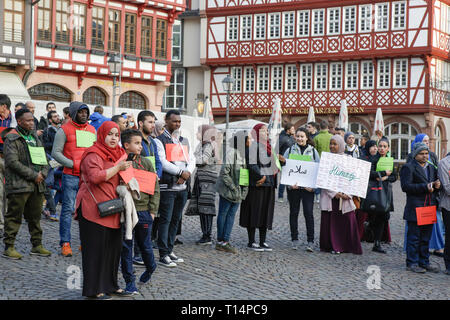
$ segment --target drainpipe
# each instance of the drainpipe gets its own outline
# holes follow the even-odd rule
[[[31,26],[30,47],[30,68],[25,74],[23,80],[23,82],[26,88],[27,81],[30,76],[33,72],[35,67],[34,50],[34,18],[35,16],[34,11],[34,7],[40,0],[33,2],[30,0],[31,4],[31,16],[30,20]]]

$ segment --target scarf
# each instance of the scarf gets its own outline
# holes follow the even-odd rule
[[[114,163],[122,157],[126,152],[118,145],[114,148],[109,147],[106,143],[105,140],[107,136],[114,127],[120,132],[119,126],[115,123],[111,121],[104,121],[97,131],[97,140],[94,145],[88,148],[84,153],[82,158],[86,157],[91,152],[98,154],[103,160],[108,160]]]
[[[336,154],[344,154],[345,150],[346,143],[344,141],[343,137],[340,135],[336,134],[331,137],[330,141],[333,140],[339,145],[338,153]]]
[[[272,154],[271,150],[271,146],[268,140],[265,141],[261,140],[260,142],[260,135],[259,133],[262,127],[266,125],[260,123],[260,124],[255,125],[252,131],[252,135],[253,139],[257,141],[257,143],[260,143],[266,146],[266,150],[268,155],[271,156]]]

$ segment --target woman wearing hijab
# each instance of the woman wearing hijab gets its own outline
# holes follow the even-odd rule
[[[360,156],[359,148],[355,143],[355,136],[353,132],[350,131],[346,132],[344,136],[344,140],[346,144],[344,153],[347,154],[355,158],[359,158]]]
[[[340,192],[338,193],[326,189],[322,189],[320,198],[321,216],[320,241],[320,247],[321,251],[329,252],[336,254],[343,252],[358,254],[362,254],[362,251],[355,212],[356,208],[351,196]],[[343,137],[339,135],[333,135],[330,141],[330,152],[333,153],[343,155],[345,148],[345,143]]]
[[[445,244],[444,235],[444,226],[441,211],[437,210],[437,223],[433,224],[432,235],[429,244],[429,249],[433,250],[433,254],[438,256],[443,257],[443,253]],[[423,133],[416,135],[414,140],[411,144],[411,152],[413,149],[415,144],[424,142],[429,149],[429,136]],[[429,157],[428,164],[433,166],[436,170],[439,162],[437,155],[433,152],[429,150]],[[404,250],[406,251],[407,224],[405,224],[405,233]],[[413,159],[412,152],[407,156],[407,163],[411,163]]]
[[[118,173],[125,170],[131,166],[131,162],[125,161],[115,164],[126,152],[119,146],[120,132],[118,125],[111,121],[106,121],[99,128],[97,132],[97,141],[85,151],[81,163],[80,186],[76,201],[76,212],[75,219],[79,220],[80,239],[82,248],[83,288],[82,295],[90,298],[103,300],[110,299],[110,295],[125,296],[126,292],[118,287],[118,272],[122,243],[122,234],[120,222],[120,213],[101,218],[96,204],[114,199],[118,197],[116,189],[120,182]]]
[[[202,238],[195,243],[204,245],[208,244],[212,244],[212,240],[211,236],[212,230],[213,218],[216,214],[215,201],[215,197],[216,191],[215,186],[218,174],[217,165],[217,153],[215,139],[217,132],[213,126],[207,125],[202,125],[198,127],[197,138],[200,142],[197,147],[194,153],[197,170],[195,175],[194,184],[192,195],[186,214],[187,216],[199,215],[202,233]]]
[[[272,251],[272,249],[266,242],[266,237],[267,229],[271,230],[273,221],[275,197],[276,177],[277,170],[268,137],[268,130],[266,125],[262,124],[256,124],[252,131],[252,138],[257,143],[252,143],[246,152],[246,161],[248,165],[249,173],[249,185],[248,194],[245,200],[241,203],[240,218],[239,223],[241,227],[247,228],[249,242],[248,243],[248,248],[255,251]],[[255,241],[256,227],[259,229],[259,245]]]

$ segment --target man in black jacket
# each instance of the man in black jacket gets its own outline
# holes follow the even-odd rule
[[[418,273],[424,273],[427,271],[436,273],[440,271],[435,267],[430,266],[429,261],[429,243],[432,232],[433,224],[422,225],[418,225],[417,220],[416,208],[431,206],[435,206],[437,203],[436,199],[438,191],[441,187],[436,168],[428,163],[429,153],[429,149],[425,143],[416,143],[412,152],[412,156],[413,160],[403,166],[400,172],[401,186],[407,197],[403,219],[407,221],[408,226],[406,247],[407,255],[406,263],[408,270]]]

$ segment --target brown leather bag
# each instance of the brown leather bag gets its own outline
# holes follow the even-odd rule
[[[360,209],[361,205],[361,202],[359,197],[353,196],[353,198],[352,199],[356,207],[356,209]]]

